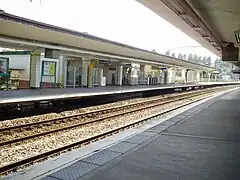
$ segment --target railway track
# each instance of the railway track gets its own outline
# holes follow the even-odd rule
[[[0,130],[1,136],[14,129],[16,133],[20,130],[17,128],[23,128],[25,131],[30,130],[32,126],[41,126],[45,124],[47,128],[52,123],[56,125],[56,122],[65,122],[71,118],[77,118],[77,122],[80,118],[87,117],[87,118],[91,117],[92,119],[86,120],[70,125],[46,131],[39,133],[29,135],[4,141],[1,141],[0,146],[6,146],[11,144],[45,135],[63,131],[67,129],[73,128],[86,125],[91,124],[120,116],[125,116],[129,114],[143,111],[147,109],[156,107],[161,106],[165,104],[173,103],[177,101],[181,101],[185,99],[193,99],[192,101],[173,107],[162,112],[156,113],[146,117],[141,118],[137,121],[108,131],[77,142],[36,155],[13,163],[8,164],[4,166],[0,167],[0,174],[10,173],[8,172],[14,171],[26,165],[32,164],[37,161],[41,161],[47,157],[52,156],[87,143],[123,130],[130,127],[140,124],[150,119],[170,112],[182,107],[203,99],[209,96],[215,92],[220,90],[220,88],[215,89],[211,89],[203,91],[203,90],[196,92],[182,94],[175,96],[150,100],[143,102],[134,103],[117,107],[108,108],[85,113],[81,113],[77,115],[43,121],[26,124],[21,125],[17,126],[8,127]],[[95,118],[98,114],[104,114],[104,116]],[[114,114],[109,114],[113,112],[114,110]]]
[[[156,99],[124,105],[97,110],[64,117],[57,118],[46,120],[30,123],[2,128],[0,130],[0,147],[6,145],[23,141],[53,133],[76,127],[82,126],[104,120],[112,118],[118,116],[124,115],[135,112],[154,107],[177,101],[184,99],[189,98],[196,96],[196,92],[191,92],[189,93],[179,94],[174,96],[158,98]],[[213,90],[201,91],[197,92],[200,95],[212,92]]]

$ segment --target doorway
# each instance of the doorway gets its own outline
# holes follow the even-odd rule
[[[66,74],[66,87],[73,87],[71,88],[81,87],[82,85],[82,70],[81,61],[73,60],[69,60],[67,61]]]

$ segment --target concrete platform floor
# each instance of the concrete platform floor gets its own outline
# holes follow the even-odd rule
[[[34,89],[24,89],[14,90],[4,91],[0,91],[0,104],[9,103],[19,102],[34,101],[44,100],[59,99],[69,98],[80,97],[86,97],[98,95],[104,95],[117,94],[133,92],[138,92],[152,90],[158,90],[163,89],[184,87],[193,86],[190,84],[164,84],[160,85],[152,85],[146,86],[148,85],[134,86],[106,86],[102,87],[84,88],[56,88]]]
[[[104,95],[117,94],[135,92],[139,92],[152,90],[156,90],[176,88],[195,86],[197,84],[162,84],[160,85],[150,85],[128,86],[107,86],[103,87],[85,88],[57,88],[35,89],[22,89],[18,90],[0,91],[0,104],[14,103],[32,101],[48,100],[57,99],[73,98],[78,97],[83,97],[99,95]],[[197,85],[204,85],[221,84],[233,84],[237,85],[240,84],[240,82],[204,82],[202,83],[198,83]]]
[[[160,124],[104,150],[100,151],[48,176],[43,180],[74,180],[78,179],[91,180],[122,180],[126,179],[137,180],[155,180],[159,179],[164,180],[231,180],[238,180],[240,176],[240,119],[240,90],[235,90],[230,93],[220,96],[188,110]]]

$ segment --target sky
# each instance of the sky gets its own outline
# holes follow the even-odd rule
[[[50,24],[78,31],[82,32],[86,32],[93,35],[108,39],[151,51],[154,49],[159,53],[165,54],[166,51],[170,49],[176,53],[182,52],[185,53],[195,52],[202,56],[212,56],[213,60],[216,56],[204,48],[199,47],[200,45],[194,40],[147,8],[141,4],[134,0],[32,0],[32,2],[29,0],[0,0],[1,9],[8,13],[14,14],[23,17]]]

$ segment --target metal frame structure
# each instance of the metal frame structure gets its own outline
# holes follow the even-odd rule
[[[194,30],[198,33],[205,39],[214,47],[221,53],[222,53],[222,50],[223,46],[221,42],[220,41],[211,30],[199,16],[188,3],[186,0],[160,0],[178,16],[184,21]]]

